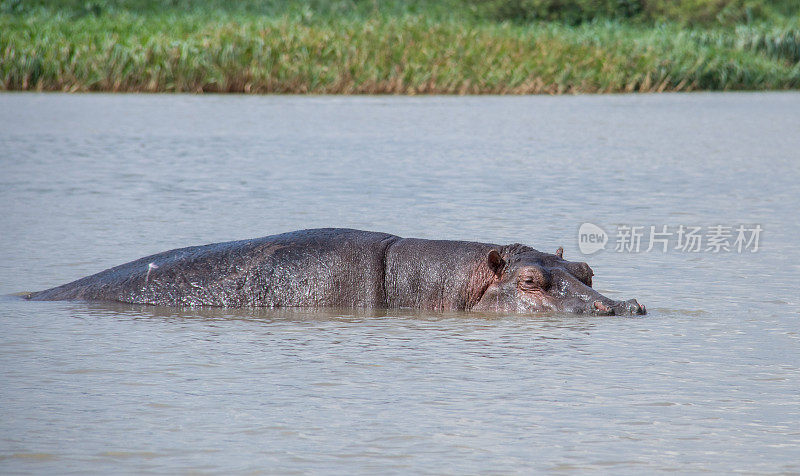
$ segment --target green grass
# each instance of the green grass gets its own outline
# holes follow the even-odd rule
[[[265,1],[182,0],[50,1],[0,0],[0,90],[295,93],[372,94],[506,94],[659,91],[795,89],[800,88],[800,22],[782,2],[734,2],[742,8],[712,15],[714,0],[686,0],[687,12],[656,10],[657,1],[639,2],[639,9],[583,11],[583,16],[554,16],[547,21],[525,9],[502,11],[497,6],[528,3],[536,8],[547,3],[573,8],[582,1],[507,0],[478,3],[473,0],[397,0]],[[707,9],[696,15],[690,7],[705,3]],[[623,5],[615,0],[605,5]]]

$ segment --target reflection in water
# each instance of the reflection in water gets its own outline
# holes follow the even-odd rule
[[[581,319],[579,315],[549,311],[525,315],[509,315],[495,312],[429,311],[414,309],[378,309],[356,308],[310,308],[294,307],[270,308],[180,307],[144,305],[113,302],[65,302],[61,304],[72,308],[73,313],[86,313],[102,317],[123,315],[127,317],[192,319],[215,320],[239,320],[270,322],[281,321],[312,322],[316,321],[361,322],[368,320],[391,319],[396,320],[400,319],[418,322],[436,322],[449,320],[468,321],[494,321],[508,318],[535,320],[541,322],[561,322],[570,321],[591,322],[591,317]],[[640,316],[629,316],[626,318],[640,318]]]
[[[0,247],[0,473],[123,472],[419,473],[614,472],[797,473],[800,366],[796,289],[798,170],[800,96],[791,93],[502,98],[333,98],[0,94],[0,196],[3,227]],[[649,315],[637,318],[335,309],[180,309],[107,303],[29,302],[7,294],[50,287],[162,250],[323,226],[346,226],[414,237],[526,243],[549,252],[563,245],[567,259],[588,260],[595,272],[595,288],[612,298],[633,297],[648,306]],[[673,225],[762,224],[763,249],[751,254],[601,252],[581,258],[575,236],[583,222],[599,224],[611,232],[616,225]]]

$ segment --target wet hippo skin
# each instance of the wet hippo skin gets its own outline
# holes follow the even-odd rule
[[[82,300],[177,306],[406,308],[434,310],[471,310],[525,313],[548,310],[613,315],[645,314],[645,308],[635,300],[614,301],[591,289],[593,272],[586,263],[565,261],[561,248],[552,255],[521,244],[501,245],[476,242],[403,238],[391,234],[345,229],[326,228],[297,231],[248,240],[220,243],[177,249],[145,257],[57,287],[29,294],[30,300]]]

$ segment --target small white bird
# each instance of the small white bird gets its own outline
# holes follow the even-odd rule
[[[152,270],[159,268],[156,264],[151,262],[151,263],[148,264],[148,268],[145,280],[145,283],[147,283],[149,279],[150,274]]]

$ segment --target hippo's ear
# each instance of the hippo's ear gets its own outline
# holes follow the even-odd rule
[[[555,255],[559,258],[562,258],[563,260],[563,247],[559,247],[556,251]]]
[[[487,262],[490,268],[495,274],[499,277],[506,263],[498,251],[493,249],[487,254]]]

